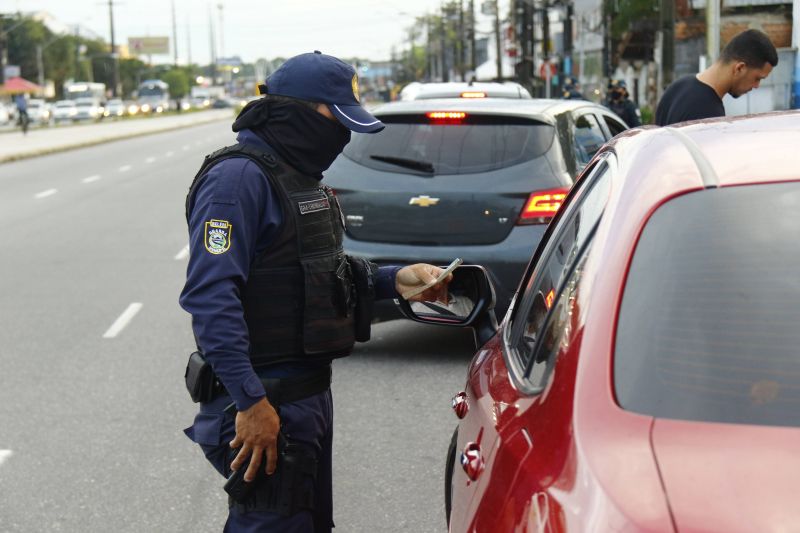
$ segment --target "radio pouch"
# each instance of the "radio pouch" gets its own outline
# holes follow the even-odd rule
[[[194,403],[203,402],[207,402],[214,398],[215,390],[215,385],[216,379],[211,366],[203,357],[201,353],[196,351],[191,354],[188,361],[185,372],[185,381],[187,389]]]
[[[364,258],[348,256],[348,260],[350,264],[355,285],[356,299],[354,322],[355,334],[355,340],[359,342],[364,342],[370,340],[371,326],[373,315],[375,292],[375,276],[378,270],[378,266]]]

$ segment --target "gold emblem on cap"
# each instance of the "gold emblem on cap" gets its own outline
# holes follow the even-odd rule
[[[352,88],[354,96],[356,100],[356,101],[360,103],[359,88],[357,73],[356,75],[355,73],[352,79]]]

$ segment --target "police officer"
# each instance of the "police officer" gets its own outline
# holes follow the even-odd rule
[[[186,207],[191,253],[180,304],[191,316],[198,351],[190,359],[185,380],[195,401],[200,401],[200,411],[186,435],[200,446],[210,463],[229,480],[229,512],[225,531],[331,532],[332,521],[332,400],[330,392],[331,360],[349,354],[356,340],[368,340],[372,298],[390,298],[435,281],[441,269],[427,264],[383,267],[343,254],[342,245],[344,218],[332,190],[321,184],[322,175],[349,141],[351,132],[378,133],[385,126],[359,104],[357,72],[345,62],[317,51],[290,58],[259,87],[265,96],[245,106],[233,124],[238,143],[207,156],[188,193]],[[409,299],[422,302],[445,299],[448,279]]]
[[[630,100],[624,80],[610,79],[607,88],[606,106],[624,120],[627,125],[632,128],[640,126],[641,122],[638,110],[635,104]]]
[[[580,91],[580,86],[578,81],[575,77],[568,76],[564,78],[562,98],[569,100],[587,100]]]

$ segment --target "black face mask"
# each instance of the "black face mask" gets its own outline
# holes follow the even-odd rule
[[[233,125],[233,131],[237,132],[243,129],[250,129],[276,150],[287,163],[302,173],[322,180],[322,172],[330,166],[350,140],[351,132],[337,121],[328,118],[317,111],[298,103],[272,101],[262,98],[247,105],[240,113]]]
[[[623,99],[623,92],[618,90],[614,90],[611,94],[612,94],[612,99],[615,100],[619,100]]]

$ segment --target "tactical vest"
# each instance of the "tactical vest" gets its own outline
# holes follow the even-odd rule
[[[352,272],[342,247],[344,220],[338,202],[330,188],[322,185],[317,179],[300,173],[270,154],[241,143],[218,150],[207,156],[191,185],[186,202],[186,214],[188,223],[190,201],[211,166],[231,157],[246,157],[255,162],[267,177],[281,203],[283,215],[283,226],[278,236],[268,248],[255,257],[250,267],[248,281],[241,296],[249,334],[251,362],[255,368],[280,362],[330,359],[349,355],[354,344],[354,309],[355,303]]]

